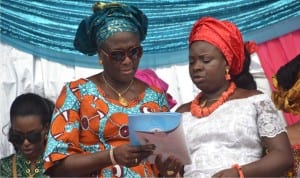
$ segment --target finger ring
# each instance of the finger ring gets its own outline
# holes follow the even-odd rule
[[[135,158],[135,162],[137,165],[138,161],[138,158]]]
[[[174,171],[172,170],[167,170],[167,175],[170,176],[174,174]]]

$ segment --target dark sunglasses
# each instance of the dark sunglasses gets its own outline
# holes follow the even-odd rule
[[[139,59],[140,59],[141,55],[142,55],[143,49],[141,46],[135,46],[137,47],[133,47],[126,50],[111,50],[109,53],[107,52],[103,49],[101,49],[104,53],[109,59],[110,60],[112,60],[116,62],[123,62],[128,56],[131,60],[135,61]]]
[[[40,142],[42,138],[42,136],[41,131],[34,131],[36,132],[25,133],[27,134],[12,133],[10,137],[10,141],[13,143],[21,145],[22,144],[23,144],[25,139],[27,139],[30,143],[35,144]]]

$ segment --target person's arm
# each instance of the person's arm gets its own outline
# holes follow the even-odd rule
[[[300,144],[300,119],[299,121],[292,125],[290,125],[286,127],[288,132],[288,135],[291,145],[295,145]]]
[[[283,176],[283,173],[291,167],[293,163],[293,159],[290,144],[286,133],[284,132],[283,132],[272,138],[268,138],[264,137],[262,140],[268,150],[268,154],[267,154],[260,160],[247,165],[242,166],[242,169],[245,175],[245,177],[276,177]]]
[[[257,110],[257,121],[259,135],[261,136],[261,141],[263,145],[267,148],[268,154],[264,155],[261,159],[245,165],[240,165],[243,173],[245,177],[280,177],[291,167],[293,163],[293,159],[291,150],[291,146],[286,133],[284,127],[281,122],[277,112],[274,105],[270,99],[266,100],[260,101],[254,104]],[[228,168],[230,169],[223,170],[215,174],[214,177],[222,177],[220,176],[234,177],[238,176],[238,171],[234,168]]]
[[[75,154],[71,155],[60,161],[55,165],[48,170],[47,169],[47,174],[54,177],[70,177],[68,176],[76,177],[87,176],[96,171],[100,169],[108,166],[113,165],[113,161],[110,158],[110,150],[106,150],[98,152],[89,154]],[[113,149],[113,156],[117,164],[122,165],[128,167],[138,166],[140,162],[153,153],[154,145],[149,144],[149,145],[138,146],[122,145]]]
[[[105,167],[111,165],[112,163],[109,156],[109,151],[101,151],[103,152],[99,152],[91,154],[75,154],[71,155],[60,161],[56,162],[54,166],[50,168],[46,171],[46,174],[51,176],[52,177],[67,177],[72,176],[77,177],[86,176],[90,174],[94,171],[102,167]]]
[[[273,138],[263,138],[263,143],[267,146],[268,152],[263,158],[257,161],[244,165],[240,165],[243,173],[245,177],[278,177],[283,176],[284,172],[288,170],[293,164],[293,159],[290,147],[289,141],[285,132],[283,132]],[[215,174],[213,177],[240,177],[236,168],[228,168],[230,169],[223,170]]]

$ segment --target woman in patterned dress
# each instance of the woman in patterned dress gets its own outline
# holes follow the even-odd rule
[[[213,177],[277,177],[282,175],[292,164],[292,157],[290,145],[284,125],[280,121],[278,114],[270,97],[257,90],[253,78],[249,72],[249,67],[250,59],[246,49],[239,29],[232,23],[228,21],[223,21],[210,17],[204,17],[197,21],[192,28],[189,39],[189,69],[191,78],[193,82],[201,91],[194,100],[179,107],[177,111],[183,113],[183,123],[186,134],[186,138],[192,159],[192,164],[184,166],[184,177]],[[263,155],[264,146],[269,150],[269,154]]]
[[[147,17],[140,10],[133,6],[115,3],[96,3],[93,7],[94,13],[82,21],[78,27],[74,43],[75,48],[86,55],[98,55],[100,65],[103,65],[103,72],[87,78],[83,78],[67,83],[63,88],[57,100],[49,134],[48,143],[44,157],[46,173],[52,176],[64,177],[69,176],[76,177],[87,176],[110,177],[155,177],[159,174],[163,176],[167,172],[144,159],[152,154],[155,146],[151,144],[140,146],[130,146],[128,135],[128,114],[135,113],[160,112],[170,111],[165,91],[153,85],[149,85],[134,76],[143,53],[141,42],[145,39],[147,31]]]
[[[299,54],[287,63],[280,67],[276,73],[273,78],[273,85],[275,89],[272,93],[272,99],[277,109],[281,110],[287,113],[290,113],[294,115],[300,116],[300,54]],[[287,126],[288,136],[291,143],[294,159],[294,163],[292,168],[288,171],[287,176],[290,177],[299,177],[300,173],[300,119],[293,124]]]

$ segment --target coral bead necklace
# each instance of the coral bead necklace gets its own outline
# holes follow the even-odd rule
[[[190,109],[193,116],[199,118],[207,116],[217,109],[218,107],[228,100],[229,96],[233,94],[236,88],[236,86],[234,82],[231,82],[227,90],[223,92],[221,96],[218,99],[218,100],[208,107],[205,107],[206,102],[205,100],[204,102],[205,104],[200,104],[200,100],[203,95],[203,93],[202,92],[198,94],[194,100],[192,101]]]

